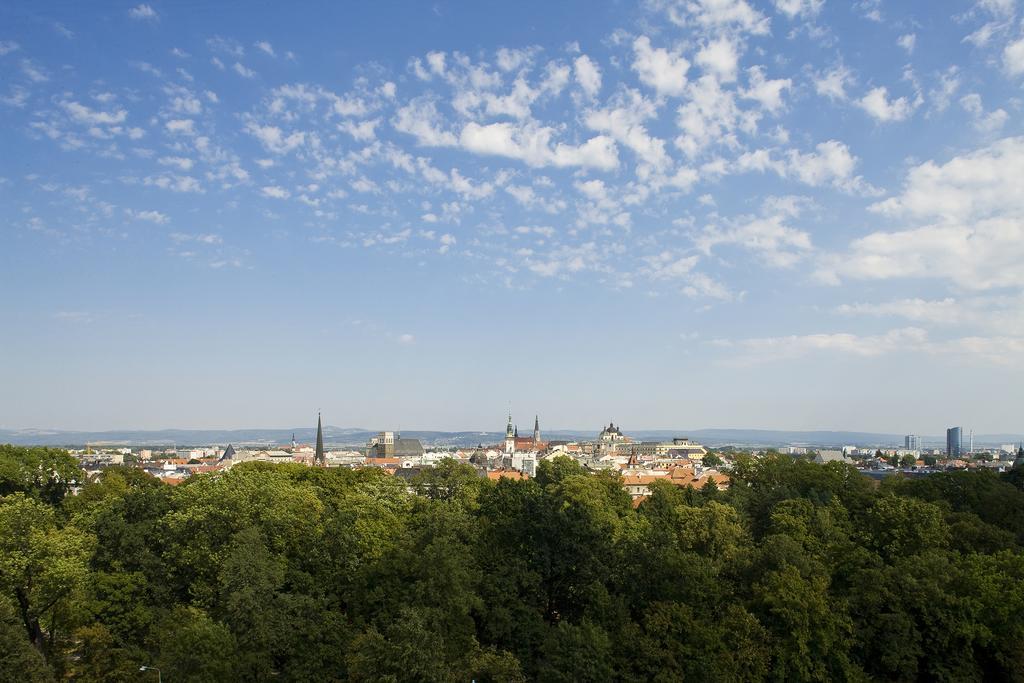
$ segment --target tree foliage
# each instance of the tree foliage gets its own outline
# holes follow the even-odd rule
[[[737,459],[729,490],[694,491],[659,482],[636,509],[614,473],[593,474],[566,457],[541,462],[536,479],[489,481],[452,460],[407,482],[376,470],[320,469],[295,465],[243,464],[171,487],[130,468],[111,468],[72,497],[60,484],[80,476],[59,451],[2,447],[0,456],[0,681],[135,681],[142,665],[160,667],[165,680],[643,681],[1024,680],[1024,496],[1017,477],[968,472],[887,481],[875,488],[855,469],[839,462],[821,465],[780,455]]]

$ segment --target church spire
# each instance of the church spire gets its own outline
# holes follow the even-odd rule
[[[535,415],[535,423],[534,427],[533,438],[535,445],[539,443],[540,441],[539,415]]]
[[[315,460],[315,464],[321,466],[326,465],[326,461],[324,451],[323,441],[322,422],[320,413],[318,411],[318,420],[316,440]]]

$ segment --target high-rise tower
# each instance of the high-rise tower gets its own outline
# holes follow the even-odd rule
[[[539,416],[535,415],[535,423],[534,427],[533,436],[534,446],[536,447],[540,442]]]
[[[962,453],[962,431],[960,427],[947,428],[946,447],[946,454],[948,458],[959,458]]]

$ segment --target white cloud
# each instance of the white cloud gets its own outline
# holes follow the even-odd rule
[[[254,45],[257,49],[272,57],[276,57],[275,51],[270,43],[266,41],[257,41]]]
[[[948,68],[945,72],[940,75],[938,87],[930,91],[929,95],[935,109],[939,112],[945,111],[948,107],[951,100],[960,85],[960,73],[956,65]]]
[[[891,220],[906,219],[911,227],[894,231],[878,231],[853,241],[846,252],[827,256],[819,265],[817,276],[824,282],[837,283],[843,279],[937,278],[947,280],[964,289],[979,290],[1007,287],[1024,287],[1024,270],[1019,266],[1024,260],[1024,195],[1019,188],[1020,177],[1024,177],[1024,138],[1006,138],[970,153],[955,157],[941,166],[932,161],[915,166],[908,174],[902,193],[873,205],[872,210]]]
[[[0,56],[4,56],[19,49],[20,45],[16,42],[12,41],[0,41]]]
[[[186,242],[192,242],[209,245],[215,245],[223,243],[222,237],[218,234],[210,233],[191,234],[175,232],[169,235],[170,239],[179,244]]]
[[[873,210],[890,217],[909,217],[917,219],[939,219],[947,223],[965,223],[980,219],[1013,216],[1024,217],[1024,193],[1020,192],[1020,179],[1024,177],[1024,137],[1005,138],[966,155],[957,156],[941,166],[930,160],[915,167],[909,172],[901,194],[872,205]]]
[[[732,91],[723,90],[715,76],[705,75],[689,85],[687,92],[687,102],[677,110],[677,124],[682,134],[675,139],[675,145],[689,157],[695,157],[708,146],[723,143],[731,147],[737,146],[734,133],[738,128],[750,133],[754,132],[759,114],[741,112],[737,106]]]
[[[233,66],[234,71],[244,78],[248,79],[252,79],[256,76],[256,72],[246,67],[239,62],[235,62]]]
[[[974,128],[984,134],[992,134],[998,132],[1004,125],[1009,117],[1008,113],[1001,108],[991,112],[985,112],[980,95],[976,93],[971,93],[959,99],[961,106],[972,115]]]
[[[875,317],[899,317],[918,322],[953,324],[960,324],[964,322],[965,305],[952,298],[947,298],[940,300],[926,300],[919,298],[908,298],[877,303],[865,303],[843,304],[836,308],[837,312],[844,315],[863,315]]]
[[[664,251],[659,254],[643,257],[648,267],[646,274],[653,279],[660,280],[670,280],[689,276],[701,258],[697,255],[681,256],[668,251]]]
[[[74,101],[65,101],[60,104],[70,116],[78,122],[87,125],[115,125],[123,123],[127,117],[127,112],[123,109],[112,112],[105,112],[93,110],[86,106]]]
[[[460,136],[460,143],[463,148],[476,153],[501,156],[520,160],[532,167],[554,166],[559,167],[578,166],[606,170],[615,169],[618,164],[617,149],[613,140],[605,135],[598,135],[577,146],[561,143],[551,144],[555,129],[532,123],[518,125],[510,123],[493,123],[484,126],[471,121],[463,129]]]
[[[203,188],[196,178],[189,176],[184,176],[169,174],[145,177],[143,183],[148,186],[152,186],[176,192],[190,192],[203,193]]]
[[[182,171],[190,171],[194,165],[194,161],[192,159],[181,157],[162,157],[157,160],[159,164],[167,166],[172,166]]]
[[[1003,53],[1003,62],[1005,70],[1012,76],[1018,76],[1024,73],[1024,37],[1005,46]]]
[[[165,127],[168,132],[174,134],[179,134],[189,136],[195,135],[194,125],[194,121],[190,119],[173,119],[165,122]]]
[[[137,220],[141,220],[151,222],[158,224],[166,224],[170,220],[168,216],[158,211],[152,210],[134,211],[128,208],[126,212],[128,216]]]
[[[788,268],[795,265],[813,250],[810,234],[787,225],[788,220],[799,214],[801,201],[796,198],[788,198],[784,201],[767,202],[761,217],[745,217],[719,225],[713,224],[706,226],[694,239],[695,246],[706,254],[711,254],[712,249],[720,245],[735,245],[752,252],[766,265],[773,267]]]
[[[503,71],[508,72],[516,71],[531,65],[534,55],[539,52],[539,48],[514,49],[504,48],[499,48],[496,54],[498,67]]]
[[[903,121],[913,113],[915,105],[904,96],[893,100],[888,100],[888,89],[884,86],[880,86],[871,90],[857,102],[858,106],[880,122]]]
[[[542,277],[559,278],[565,279],[574,274],[586,271],[604,270],[603,257],[597,246],[593,241],[577,246],[561,246],[553,250],[543,258],[537,258],[528,253],[524,253],[524,265],[530,271]]]
[[[908,55],[912,54],[914,51],[916,43],[916,35],[912,33],[906,34],[900,36],[897,41],[898,46],[904,49]]]
[[[245,48],[237,41],[232,39],[228,39],[221,36],[214,36],[206,40],[208,48],[212,51],[230,55],[237,58],[245,55]]]
[[[0,103],[9,106],[20,108],[24,106],[28,101],[30,94],[28,90],[22,87],[16,85],[11,87],[11,90],[9,95],[0,96]]]
[[[696,61],[706,71],[714,75],[722,82],[731,82],[735,80],[738,66],[739,56],[736,43],[727,37],[720,37],[706,43],[697,54]]]
[[[655,104],[646,100],[636,90],[628,90],[613,102],[613,108],[593,110],[586,113],[584,119],[588,128],[595,131],[608,134],[618,142],[633,150],[641,160],[658,169],[663,169],[671,163],[670,157],[666,154],[664,141],[650,135],[643,122],[657,117],[657,108]]]
[[[748,88],[741,93],[744,98],[757,101],[768,111],[775,112],[782,108],[783,104],[782,97],[783,92],[793,87],[791,79],[766,79],[764,73],[764,66],[754,66],[747,70],[748,76]]]
[[[442,146],[453,146],[457,144],[457,138],[453,133],[442,129],[443,122],[433,100],[421,97],[412,100],[406,105],[398,109],[392,123],[396,130],[414,136],[420,145],[433,147]]]
[[[711,31],[728,30],[757,35],[764,35],[770,33],[770,20],[752,7],[746,0],[659,0],[651,4],[664,7],[671,22],[681,26],[696,26]]]
[[[380,189],[378,185],[368,178],[364,177],[360,177],[352,181],[350,185],[354,191],[361,193],[379,193]]]
[[[795,150],[790,150],[787,156],[789,173],[806,184],[814,187],[830,184],[849,191],[856,191],[865,188],[861,177],[853,175],[858,160],[844,143],[834,140],[830,140],[816,145],[815,152],[801,153]]]
[[[592,98],[596,96],[600,90],[602,82],[602,77],[601,72],[597,64],[586,55],[581,55],[574,61],[574,71],[576,81],[586,94]]]
[[[158,14],[149,4],[140,4],[128,10],[129,16],[133,19],[154,21],[160,19]]]
[[[1020,365],[1024,360],[1024,338],[1000,336],[988,337],[972,336],[939,340],[931,339],[927,331],[916,327],[905,327],[890,330],[879,335],[860,335],[853,333],[834,333],[795,335],[734,340],[720,339],[713,342],[716,347],[737,352],[727,362],[734,365],[745,366],[768,362],[791,360],[814,354],[830,353],[863,358],[876,358],[887,354],[902,353],[927,354],[997,365]]]
[[[29,59],[22,59],[20,62],[20,67],[23,74],[32,81],[36,83],[40,83],[49,81],[49,76],[46,70],[39,66]]]
[[[919,351],[928,341],[927,331],[919,328],[908,327],[892,330],[880,335],[859,335],[851,333],[832,333],[753,338],[737,340],[716,340],[714,345],[739,352],[731,359],[732,363],[743,365],[800,358],[813,353],[828,352],[861,357],[874,357],[898,351]]]
[[[760,172],[771,171],[785,178],[793,178],[812,187],[832,186],[849,193],[867,195],[878,194],[877,190],[864,180],[862,176],[854,175],[858,160],[844,143],[834,140],[830,140],[816,145],[815,151],[805,153],[795,149],[788,150],[782,158],[774,157],[771,150],[761,149],[745,152],[737,158],[734,166],[737,171],[744,172],[756,171]]]
[[[437,253],[443,254],[447,253],[457,242],[456,237],[448,233],[445,233],[439,237],[440,246]]]
[[[246,125],[246,131],[257,139],[267,151],[276,154],[286,154],[300,147],[305,143],[306,137],[304,132],[297,131],[287,135],[277,126],[262,126],[251,122]]]
[[[266,197],[278,199],[288,199],[291,195],[289,191],[282,187],[278,186],[264,186],[261,190],[262,195]]]
[[[1009,17],[1013,15],[1015,8],[1016,0],[977,0],[977,7],[994,15],[1000,17]]]
[[[374,119],[358,122],[354,122],[350,120],[346,120],[339,124],[339,129],[352,136],[355,140],[363,142],[370,142],[376,139],[375,129],[380,123],[380,119]]]
[[[192,116],[199,115],[202,111],[202,103],[197,99],[193,93],[186,88],[174,86],[166,87],[165,91],[169,96],[169,103],[171,110],[177,113]]]
[[[775,8],[781,13],[792,19],[798,16],[810,18],[816,16],[820,11],[824,4],[824,0],[774,0]]]
[[[710,298],[725,301],[730,301],[743,298],[744,293],[735,294],[724,285],[704,273],[693,273],[687,279],[687,284],[682,288],[682,293],[691,298]]]
[[[815,89],[818,94],[827,97],[831,100],[836,101],[845,101],[847,98],[846,87],[852,84],[853,80],[851,72],[844,66],[840,64],[824,74],[814,78]]]
[[[632,65],[633,70],[637,72],[641,82],[653,88],[660,95],[679,96],[683,94],[687,81],[686,75],[690,65],[688,61],[677,51],[669,51],[664,48],[652,48],[650,40],[647,36],[640,36],[634,41],[633,46],[635,58]]]
[[[399,343],[405,345],[411,345],[415,343],[415,336],[411,334],[405,333],[406,334],[401,334],[398,338]]]

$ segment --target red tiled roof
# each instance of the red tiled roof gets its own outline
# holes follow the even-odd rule
[[[529,475],[526,474],[517,470],[494,470],[486,472],[488,479],[495,480],[506,478],[517,480],[524,480],[529,479]]]

